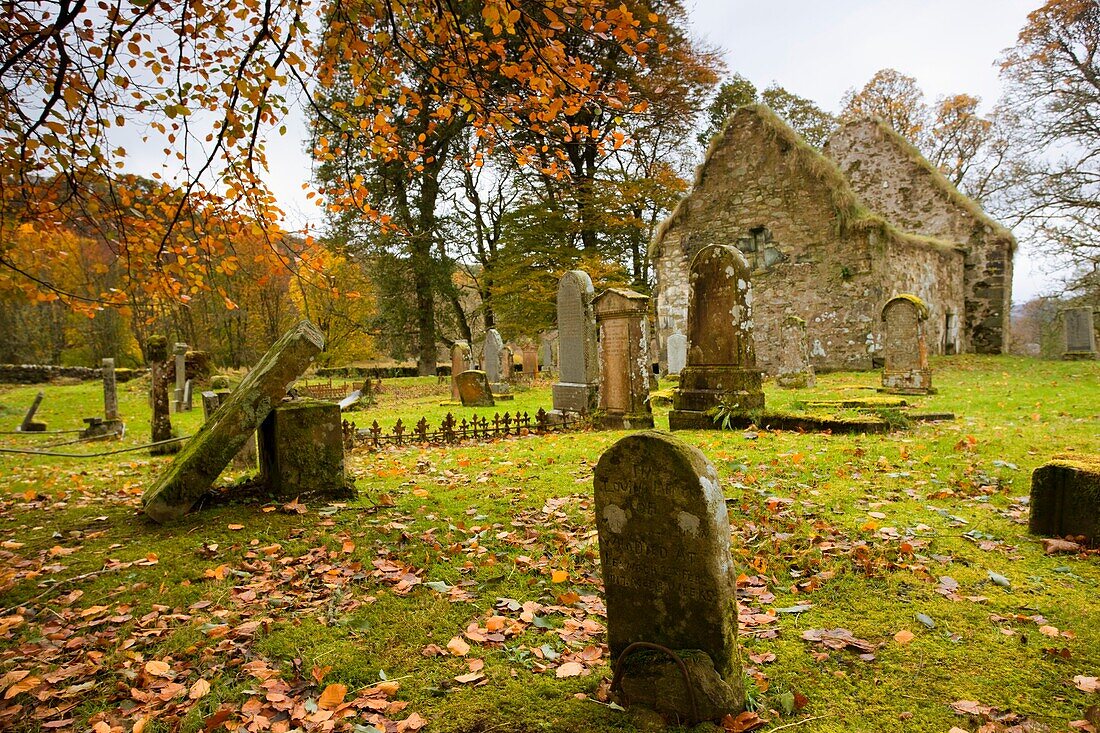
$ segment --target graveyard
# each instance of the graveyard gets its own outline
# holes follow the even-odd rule
[[[6,0],[0,10],[0,733],[1100,733],[1100,41],[1100,0],[970,0],[960,3],[748,3],[731,0],[101,0]]]
[[[237,730],[323,729],[334,720],[387,730],[651,730],[654,720],[615,704],[593,486],[600,456],[630,431],[594,429],[582,422],[563,430],[436,444],[359,444],[346,450],[345,464],[358,496],[331,501],[279,500],[229,490],[178,521],[160,525],[141,514],[142,495],[174,458],[138,451],[91,459],[0,454],[3,666],[12,689],[30,691],[0,702],[0,720],[6,730],[47,730],[49,721],[142,725],[144,730],[202,730],[221,720]],[[747,707],[735,730],[798,723],[802,731],[974,729],[983,724],[1043,726],[1057,731],[1086,718],[1100,661],[1100,569],[1094,549],[1052,554],[1027,529],[1030,474],[1054,455],[1099,453],[1100,363],[972,356],[933,357],[937,393],[912,399],[927,411],[956,413],[956,420],[917,424],[885,434],[839,435],[746,429],[675,432],[712,462],[728,511],[737,605],[739,677]],[[433,377],[384,380],[373,404],[343,415],[359,427],[503,414],[532,413],[552,403],[550,380],[517,385],[514,399],[491,408],[446,406],[451,386]],[[790,390],[765,380],[766,400],[776,410],[876,394],[877,372],[817,374],[815,388]],[[118,384],[118,411],[129,427],[121,439],[53,450],[72,454],[116,450],[149,442],[148,377]],[[75,425],[101,408],[101,383],[48,386],[37,416],[52,428]],[[5,424],[16,424],[40,386],[0,387]],[[650,572],[689,579],[702,568],[667,557]],[[182,435],[193,434],[204,421],[199,409],[170,415]],[[4,434],[0,447],[27,448],[53,440]],[[668,429],[668,404],[651,409],[656,428]],[[247,473],[230,466],[218,482],[231,488]]]

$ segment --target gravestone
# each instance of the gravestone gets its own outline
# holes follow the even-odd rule
[[[277,405],[263,421],[259,430],[259,449],[260,479],[267,490],[279,500],[298,498],[348,498],[352,492],[345,478],[344,451],[341,412],[335,403],[312,400],[296,400]]]
[[[185,381],[183,401],[184,405],[184,411],[191,411],[193,408],[193,383],[191,379]]]
[[[34,417],[44,397],[44,392],[38,391],[19,428],[19,432],[45,432],[47,429],[47,423],[40,421],[36,421]]]
[[[220,399],[217,393],[213,391],[202,391],[201,396],[203,409],[204,421],[209,421],[213,414],[217,409],[220,403]]]
[[[721,245],[710,245],[701,249],[693,258],[690,269],[690,296],[688,308],[687,363],[680,373],[680,381],[673,397],[673,409],[669,414],[670,429],[704,429],[717,427],[711,410],[720,406],[729,411],[742,413],[764,408],[761,374],[757,367],[754,345],[750,267],[737,248]]]
[[[525,343],[522,347],[522,371],[525,380],[534,381],[537,376],[538,370],[538,352],[536,347],[530,343]]]
[[[168,388],[168,343],[166,337],[155,335],[148,338],[146,351],[150,367],[152,420],[151,421],[151,439],[154,444],[169,440],[174,437],[170,416],[170,406]],[[176,454],[182,446],[179,442],[151,446],[150,452],[154,455]]]
[[[552,334],[544,333],[540,335],[540,345],[538,351],[538,358],[539,370],[545,372],[551,372],[557,367],[556,351],[556,337]]]
[[[1030,504],[1029,531],[1034,534],[1069,538],[1091,544],[1100,543],[1100,455],[1061,455],[1033,471]]]
[[[670,375],[679,375],[685,367],[687,362],[687,336],[680,332],[675,332],[668,337],[667,344],[667,373]]]
[[[1093,309],[1089,306],[1069,308],[1062,311],[1065,350],[1063,354],[1063,359],[1070,360],[1091,360],[1097,358],[1097,349]]]
[[[607,613],[607,638],[613,664],[619,659],[623,669],[622,690],[629,704],[638,704],[679,717],[681,723],[697,723],[740,711],[744,704],[741,664],[737,641],[736,573],[730,550],[730,530],[725,499],[715,469],[699,450],[664,432],[646,431],[624,437],[602,455],[594,471],[595,511]],[[620,660],[629,647],[641,643],[657,644],[675,652],[687,665],[699,714],[693,721],[679,666],[660,652],[637,651]]]
[[[324,337],[309,321],[302,321],[278,340],[221,405],[211,421],[205,423],[154,485],[147,490],[143,499],[146,514],[158,522],[165,522],[182,516],[206,493],[222,471],[271,411],[286,395],[287,388],[296,380],[323,348]]]
[[[931,370],[929,366],[925,332],[929,309],[919,297],[911,294],[903,294],[890,299],[883,307],[882,314],[884,332],[882,353],[884,360],[881,391],[896,394],[929,394],[932,390]]]
[[[501,359],[503,372],[502,379],[505,383],[511,384],[515,378],[515,349],[511,345],[505,344],[502,350],[502,355]]]
[[[176,413],[184,411],[184,395],[186,380],[186,356],[188,348],[187,344],[177,342],[174,347],[175,367],[174,409]]]
[[[480,370],[468,370],[458,375],[456,380],[462,406],[491,407],[495,405],[493,395],[485,372]]]
[[[503,347],[503,341],[497,329],[488,329],[483,349],[483,368],[491,385],[501,382],[501,358]]]
[[[104,395],[104,421],[114,429],[121,431],[122,423],[119,413],[114,358],[104,358],[101,363],[101,367]]]
[[[600,375],[598,412],[594,420],[598,426],[613,429],[653,428],[653,419],[648,398],[650,385],[650,366],[646,318],[649,300],[647,296],[630,290],[613,288],[604,291],[592,301],[599,334]]]
[[[597,330],[593,306],[594,289],[590,278],[584,271],[574,270],[566,273],[559,282],[557,298],[557,326],[559,337],[559,366],[558,381],[552,387],[553,413],[559,415],[569,412],[586,414],[597,406],[599,389],[599,368],[597,342]]]
[[[786,317],[780,327],[780,347],[776,381],[779,386],[786,388],[807,388],[815,386],[816,381],[814,369],[810,360],[805,320],[793,314]]]
[[[460,402],[460,397],[457,379],[458,375],[473,368],[473,363],[472,352],[468,343],[463,340],[455,342],[451,350],[451,394],[452,402],[456,403]]]

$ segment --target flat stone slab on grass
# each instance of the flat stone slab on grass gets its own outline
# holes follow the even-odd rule
[[[1079,456],[1061,455],[1033,471],[1030,505],[1029,531],[1033,534],[1063,537],[1071,537],[1091,544],[1100,542],[1100,455],[1085,455]]]
[[[153,486],[146,491],[143,500],[146,514],[156,521],[162,523],[182,517],[207,492],[223,470],[272,410],[283,398],[289,385],[295,381],[323,348],[324,338],[318,329],[307,321],[302,321],[279,339],[242,381],[240,385],[191,439]]]

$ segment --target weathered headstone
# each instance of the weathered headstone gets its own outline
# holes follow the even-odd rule
[[[673,408],[669,417],[671,430],[716,428],[714,417],[707,412],[720,405],[731,411],[740,412],[762,409],[764,404],[761,375],[756,365],[753,329],[750,265],[736,248],[723,245],[710,245],[701,249],[693,258],[690,269],[690,295],[688,311],[687,363],[680,373],[680,381],[673,398]]]
[[[468,370],[458,375],[456,381],[462,406],[485,406],[490,407],[495,405],[492,392],[485,372],[478,370]]]
[[[323,336],[309,321],[302,321],[278,340],[219,408],[213,419],[203,425],[169,467],[146,493],[143,500],[146,514],[161,523],[184,515],[210,487],[221,472],[273,409],[285,397],[288,386],[293,383],[325,345]]]
[[[1029,531],[1034,534],[1063,537],[1067,537],[1090,544],[1100,542],[1100,455],[1061,455],[1033,471],[1030,504]]]
[[[1097,348],[1093,309],[1089,306],[1069,308],[1062,311],[1065,349],[1062,359],[1073,360],[1089,360],[1097,358]]]
[[[204,421],[209,421],[214,413],[217,409],[220,403],[220,399],[217,393],[213,391],[202,391],[201,396],[203,409]]]
[[[307,498],[347,498],[351,492],[345,477],[342,421],[339,407],[335,403],[311,400],[296,400],[277,405],[264,420],[259,429],[259,448],[260,478],[266,488],[278,499]]]
[[[882,378],[882,391],[897,394],[929,394],[932,390],[931,370],[929,366],[925,332],[929,309],[919,297],[911,294],[902,294],[892,298],[883,306],[882,315],[884,331],[882,355],[884,359]]]
[[[600,426],[613,429],[632,429],[653,427],[653,419],[649,402],[650,372],[646,318],[648,307],[648,297],[635,291],[613,288],[604,291],[592,301],[599,332],[600,377],[598,413],[595,420]]]
[[[503,346],[501,359],[502,365],[502,380],[506,383],[512,383],[515,378],[515,349],[510,345],[507,344]]]
[[[164,455],[178,452],[181,446],[179,442],[163,443],[174,438],[170,416],[170,406],[168,390],[168,343],[166,337],[155,335],[149,337],[146,350],[150,367],[152,416],[151,427],[151,436],[153,444],[164,443],[151,447],[150,452],[154,455]]]
[[[667,342],[667,373],[671,375],[679,375],[687,364],[687,336],[682,333],[677,331],[669,336]]]
[[[776,381],[779,386],[786,388],[805,388],[812,387],[816,384],[815,372],[810,360],[805,320],[792,314],[786,317],[780,326],[780,347]]]
[[[736,573],[730,552],[730,529],[725,500],[715,469],[700,451],[667,433],[647,431],[624,437],[602,455],[594,471],[595,511],[607,612],[607,636],[612,660],[622,664],[622,690],[628,702],[678,716],[683,724],[716,719],[743,709],[744,697],[737,633]],[[688,694],[678,665],[661,652],[631,646],[648,643],[665,647],[684,660],[690,674],[692,691]],[[699,715],[694,719],[688,700],[694,696]]]
[[[47,428],[46,422],[36,421],[34,417],[44,397],[44,392],[38,391],[19,428],[19,432],[45,432]]]
[[[536,378],[538,371],[538,354],[537,349],[532,343],[525,343],[522,347],[522,369],[524,380],[532,381]]]
[[[497,329],[488,329],[483,349],[483,368],[491,385],[501,382],[501,358],[503,347],[503,341]]]
[[[463,340],[455,342],[451,350],[451,385],[452,401],[456,403],[460,401],[460,396],[457,379],[458,375],[473,368],[473,363],[472,352],[468,343]]]
[[[585,414],[597,407],[599,387],[599,369],[597,341],[597,330],[593,308],[594,289],[590,278],[583,270],[572,270],[560,279],[557,297],[557,325],[559,337],[559,380],[552,387],[553,412],[560,414],[570,412]]]
[[[176,413],[184,411],[184,395],[186,380],[186,356],[188,349],[188,344],[177,342],[174,347],[175,364],[174,362],[175,374],[174,407]]]
[[[193,383],[191,379],[185,381],[183,401],[184,405],[184,411],[191,411],[193,408]]]
[[[110,424],[121,422],[119,414],[117,388],[115,372],[114,358],[104,358],[101,362],[102,379],[104,392],[104,421]]]
[[[549,334],[541,334],[538,352],[538,358],[539,370],[545,372],[549,372],[553,371],[556,365],[555,354],[555,340],[553,336]]]

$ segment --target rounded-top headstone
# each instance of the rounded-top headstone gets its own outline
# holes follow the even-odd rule
[[[496,383],[501,381],[501,357],[503,349],[503,341],[499,333],[496,329],[489,329],[486,335],[483,351],[483,358],[486,374],[490,383]]]
[[[739,684],[741,672],[737,644],[736,577],[730,551],[730,530],[725,501],[715,469],[699,450],[665,432],[643,431],[623,438],[603,454],[594,472],[595,509],[606,598],[609,645],[614,660],[634,642],[657,643],[675,650],[701,649],[710,656],[718,673],[732,684]]]
[[[724,245],[708,245],[700,250],[692,260],[690,273],[691,287],[688,320],[688,364],[692,366],[723,365],[736,365],[742,367],[755,367],[756,363],[753,335],[752,300],[749,264],[736,248]]]
[[[927,367],[927,357],[922,340],[921,325],[929,316],[928,306],[917,296],[910,294],[902,294],[892,298],[883,306],[882,317],[884,324],[884,337],[883,354],[888,370],[922,369]]]

